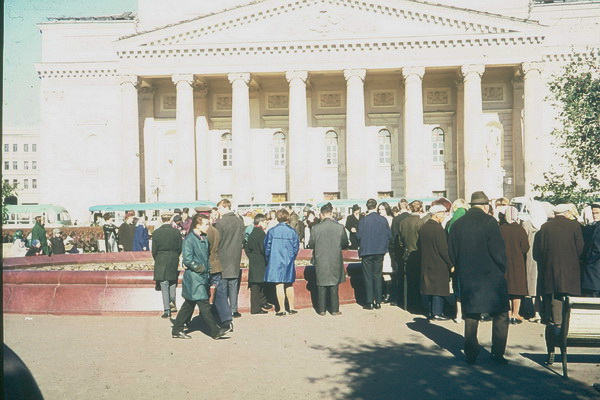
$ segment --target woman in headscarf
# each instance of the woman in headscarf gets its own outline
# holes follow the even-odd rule
[[[538,282],[543,278],[543,274],[539,270],[540,267],[533,257],[533,251],[527,252],[526,263],[527,285],[528,296],[532,298],[535,313],[534,317],[529,319],[532,322],[541,322],[540,314],[541,308],[540,306],[542,292],[537,289],[544,286]],[[548,219],[544,205],[538,201],[533,200],[525,205],[527,212],[521,213],[522,226],[526,231],[530,248],[533,248],[536,235],[540,228]]]
[[[528,295],[527,286],[527,279],[525,263],[526,255],[530,248],[526,231],[519,225],[518,210],[512,206],[507,206],[498,214],[500,222],[500,232],[504,240],[508,264],[505,276],[507,282],[510,301],[510,305],[509,316],[511,324],[520,324],[523,319],[519,313],[522,298]]]

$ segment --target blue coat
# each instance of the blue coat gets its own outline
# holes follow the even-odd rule
[[[593,232],[588,239],[589,249],[587,253],[587,259],[582,272],[581,283],[582,288],[591,291],[600,291],[600,222],[596,222]]]
[[[286,223],[280,223],[268,231],[264,242],[265,257],[267,260],[267,264],[264,281],[274,283],[291,283],[295,281],[295,268],[294,264],[299,248],[299,239],[297,233],[291,226]]]
[[[391,230],[387,219],[375,212],[371,212],[359,220],[357,236],[360,244],[359,247],[359,256],[362,257],[370,255],[383,255],[388,252],[389,244],[391,237]]]
[[[149,238],[148,229],[142,225],[137,225],[134,234],[133,251],[145,251],[149,250]]]
[[[187,300],[194,301],[205,300],[209,300],[210,263],[209,265],[209,244],[208,240],[205,236],[199,237],[193,232],[190,232],[183,243],[183,263],[186,268],[183,276],[182,289],[182,297]]]

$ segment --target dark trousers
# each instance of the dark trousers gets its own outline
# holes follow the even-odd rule
[[[499,313],[489,314],[493,317],[492,330],[492,344],[491,353],[496,356],[503,356],[506,348],[509,324],[508,316],[508,312]],[[481,315],[480,313],[473,313],[471,314],[464,314],[463,317],[465,321],[465,340],[464,349],[466,357],[470,359],[476,359],[479,353],[479,345],[477,335],[478,327]]]
[[[172,333],[175,334],[183,330],[184,323],[191,319],[196,304],[200,310],[200,315],[208,326],[210,330],[210,335],[214,336],[218,333],[219,329],[211,313],[211,306],[208,300],[191,301],[186,299],[178,313],[172,328]]]
[[[551,310],[552,320],[554,324],[559,326],[562,325],[562,317],[563,305],[566,298],[567,294],[563,293],[553,293],[551,301]]]
[[[366,301],[367,304],[375,303],[380,304],[382,300],[382,273],[384,254],[379,255],[370,255],[362,257],[362,270],[365,287]]]
[[[582,295],[586,297],[591,297],[596,298],[600,297],[600,291],[596,290],[594,290],[582,289]]]
[[[229,302],[227,288],[227,281],[221,277],[221,273],[210,274],[210,284],[215,286],[215,291],[214,295],[213,302],[218,314],[221,324],[226,323],[232,320],[232,311]]]
[[[265,293],[265,283],[261,282],[250,282],[249,286],[251,294],[250,299],[250,310],[252,314],[258,313],[262,310],[262,306],[266,305],[268,302]]]
[[[426,316],[429,317],[438,316],[442,316],[443,312],[444,301],[444,297],[435,295],[422,295],[423,302],[424,308],[426,311]]]
[[[332,286],[317,286],[318,289],[317,294],[318,303],[317,301],[317,312],[321,313],[326,311],[326,302],[327,292],[329,292],[330,309],[330,313],[339,312],[339,306],[338,285],[334,285]]]

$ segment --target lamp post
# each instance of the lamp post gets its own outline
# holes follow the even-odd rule
[[[158,177],[157,176],[154,180],[152,187],[152,194],[156,195],[156,202],[159,202],[159,198],[161,190],[162,185],[160,183],[160,178]]]

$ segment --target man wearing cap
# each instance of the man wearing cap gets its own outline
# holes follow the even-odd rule
[[[35,216],[35,224],[31,232],[31,240],[38,240],[42,249],[43,254],[50,255],[51,253],[50,247],[48,245],[46,231],[44,227],[44,216]]]
[[[334,220],[333,215],[333,209],[331,203],[328,203],[321,207],[321,222],[313,227],[309,241],[309,248],[313,249],[313,257],[316,274],[316,278],[318,291],[317,311],[319,315],[324,316],[326,313],[326,295],[329,291],[330,307],[330,312],[333,316],[341,314],[339,307],[338,285],[344,282],[346,277],[343,262],[342,249],[348,248],[348,238],[344,226]]]
[[[448,252],[448,245],[445,231],[441,224],[445,218],[447,211],[445,207],[441,205],[434,205],[429,210],[431,217],[419,230],[419,240],[418,247],[420,248],[421,262],[421,279],[420,290],[423,297],[423,301],[428,319],[435,321],[442,321],[449,320],[443,314],[444,297],[449,296],[450,273],[454,270]]]
[[[133,244],[135,231],[134,220],[135,215],[134,211],[127,211],[124,222],[120,225],[118,233],[118,246],[121,251],[133,251]]]
[[[588,233],[586,242],[588,251],[584,253],[584,267],[582,273],[582,279],[581,283],[583,294],[589,297],[600,297],[600,202],[591,204],[591,208],[593,223],[588,226]]]
[[[360,220],[357,235],[359,242],[359,255],[362,261],[362,267],[366,298],[366,303],[363,308],[369,310],[381,308],[382,294],[382,272],[384,255],[388,252],[389,242],[391,238],[391,231],[388,221],[376,211],[377,205],[377,201],[373,199],[369,199],[366,204],[367,210],[367,215]]]
[[[177,311],[176,306],[176,289],[178,277],[178,270],[179,260],[182,250],[182,239],[178,230],[171,225],[171,219],[173,215],[169,213],[161,214],[162,225],[153,232],[152,239],[152,254],[155,262],[154,269],[154,279],[160,287],[162,294],[164,312],[162,318],[169,318],[172,312]]]
[[[357,250],[359,246],[358,241],[356,235],[358,228],[360,217],[360,207],[357,203],[352,206],[352,214],[347,217],[346,221],[345,228],[349,233],[350,244],[349,249],[353,250]]]
[[[472,194],[470,203],[472,207],[459,219],[453,225],[449,237],[449,256],[457,271],[460,290],[463,315],[465,322],[465,339],[464,350],[468,364],[474,364],[480,351],[477,335],[479,321],[482,313],[489,313],[493,320],[491,358],[496,364],[503,365],[509,363],[504,357],[506,347],[509,323],[508,319],[509,299],[505,272],[507,268],[505,245],[495,218],[489,214],[490,206],[488,197],[481,190]]]

